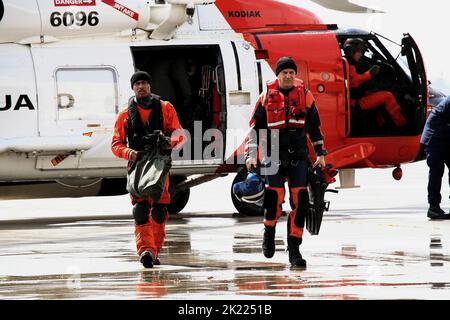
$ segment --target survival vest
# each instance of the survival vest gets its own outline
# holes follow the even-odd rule
[[[302,81],[296,79],[294,89],[290,91],[287,97],[281,93],[278,87],[278,80],[275,80],[267,84],[267,91],[264,105],[266,109],[267,117],[267,124],[269,129],[300,128],[304,128],[307,113],[306,98],[306,89]]]
[[[158,130],[164,132],[164,122],[162,108],[162,103],[159,96],[152,95],[152,103],[151,112],[145,124],[142,123],[139,112],[137,104],[134,97],[129,100],[128,109],[128,122],[127,137],[130,148],[140,151],[144,150],[144,146],[142,142],[142,137],[153,133]]]

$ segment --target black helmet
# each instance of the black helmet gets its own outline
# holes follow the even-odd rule
[[[344,43],[343,48],[346,55],[353,56],[353,55],[357,50],[361,50],[363,53],[368,49],[368,45],[366,41],[360,38],[348,38]]]

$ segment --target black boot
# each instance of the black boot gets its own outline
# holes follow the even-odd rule
[[[146,269],[147,268],[153,268],[153,259],[154,261],[153,254],[149,251],[145,251],[141,254],[140,259],[140,261]]]
[[[293,267],[306,268],[306,260],[303,259],[302,256],[299,251],[299,247],[302,242],[302,238],[300,238],[288,236],[288,242],[289,260],[292,266]]]
[[[265,228],[263,238],[263,242],[262,247],[264,256],[267,258],[271,258],[274,256],[275,252],[275,227],[265,226]]]
[[[439,205],[435,206],[437,205],[431,206],[431,204],[428,210],[427,217],[431,219],[432,220],[445,220],[450,219],[450,214],[446,214],[440,207]]]

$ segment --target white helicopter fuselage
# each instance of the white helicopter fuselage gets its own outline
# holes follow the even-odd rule
[[[221,128],[225,141],[220,157],[206,159],[197,156],[187,160],[174,161],[172,171],[176,175],[186,175],[215,173],[225,159],[229,159],[244,140],[255,101],[260,93],[257,83],[271,79],[274,75],[266,60],[256,60],[254,48],[230,27],[214,5],[198,6],[191,17],[186,16],[186,5],[174,3],[162,5],[140,1],[121,1],[128,5],[121,8],[112,6],[115,1],[97,1],[95,6],[84,3],[82,7],[66,5],[75,2],[54,0],[36,1],[5,1],[5,13],[0,25],[1,34],[0,39],[0,182],[51,181],[90,181],[100,178],[124,178],[127,162],[117,158],[111,153],[111,141],[116,117],[133,94],[130,85],[130,76],[148,62],[143,58],[156,52],[164,52],[181,59],[186,53],[194,55],[215,53],[211,66],[221,106],[219,115],[220,123],[214,123],[214,128]],[[154,70],[163,61],[150,61]],[[23,22],[17,28],[17,17],[20,13]],[[181,107],[171,100],[178,112]],[[158,84],[159,78],[154,76],[154,82]],[[203,66],[197,63],[197,69]]]

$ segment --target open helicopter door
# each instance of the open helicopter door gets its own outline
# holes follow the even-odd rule
[[[59,46],[52,45],[44,46],[36,45],[31,48],[35,70],[38,96],[38,127],[40,137],[46,137],[52,139],[60,137],[67,141],[74,141],[84,136],[90,136],[92,140],[91,148],[87,151],[77,150],[71,147],[70,143],[60,150],[39,155],[37,161],[37,168],[43,170],[51,170],[81,168],[122,167],[123,163],[112,155],[110,148],[110,139],[119,107],[123,105],[131,94],[128,79],[134,71],[130,49],[126,46],[97,46],[94,51],[92,46],[71,46],[67,45]]]
[[[154,46],[132,46],[131,49],[136,69],[149,72],[153,78],[152,87],[152,92],[160,96],[162,100],[168,101],[174,106],[183,129],[187,131],[187,139],[181,151],[173,153],[173,174],[183,174],[187,172],[206,173],[215,173],[223,161],[224,145],[221,138],[226,130],[225,114],[226,106],[225,93],[225,80],[223,62],[220,46],[216,43],[208,43],[181,40],[169,42]]]
[[[406,57],[410,71],[413,84],[417,96],[416,96],[419,103],[416,109],[414,120],[415,129],[420,133],[422,130],[426,120],[428,101],[428,84],[424,61],[419,48],[415,41],[410,34],[404,34],[404,38],[402,40],[402,49],[401,54]]]
[[[248,132],[249,122],[257,99],[259,95],[258,84],[259,82],[256,68],[257,66],[254,48],[247,42],[243,40],[239,41],[225,41],[220,44],[223,58],[223,67],[225,71],[225,86],[218,89],[226,93],[227,104],[226,121],[227,125],[225,159],[230,159],[234,153],[243,143]]]

